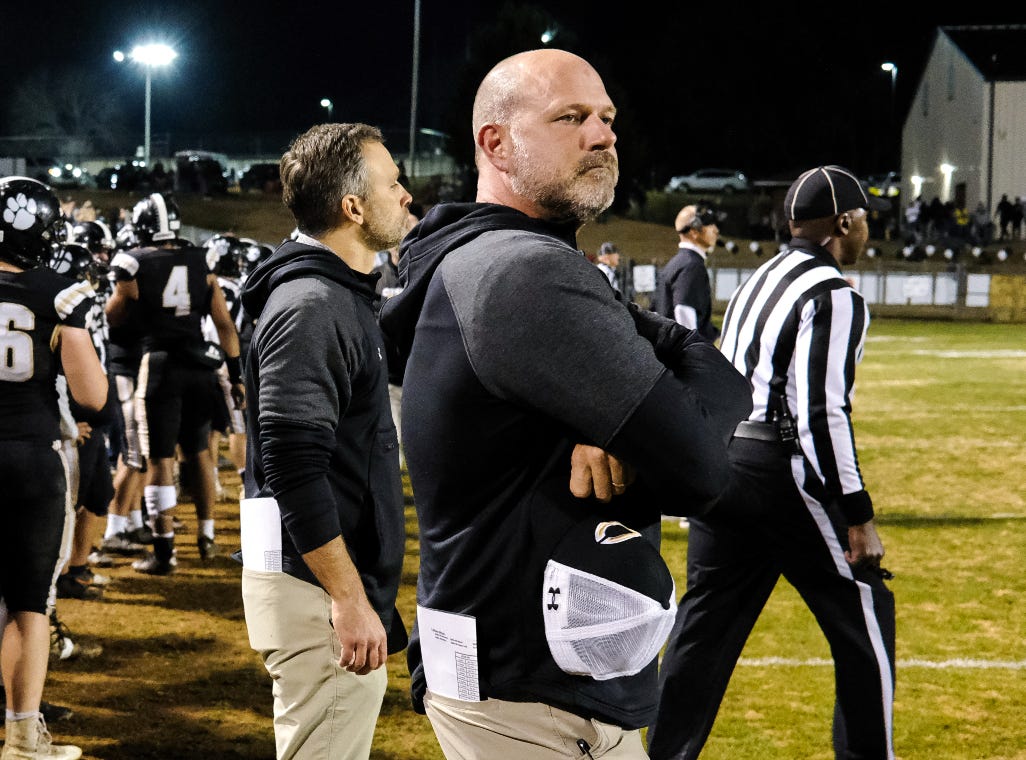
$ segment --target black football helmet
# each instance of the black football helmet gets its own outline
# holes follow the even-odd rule
[[[241,277],[241,267],[244,245],[235,235],[215,234],[203,244],[207,251],[206,258],[209,269],[218,276],[233,278]]]
[[[132,226],[141,244],[160,243],[173,240],[177,237],[181,224],[180,214],[177,204],[171,196],[160,193],[152,193],[138,202],[133,208],[132,217]]]
[[[99,269],[91,251],[83,245],[76,243],[64,243],[54,249],[51,257],[48,262],[49,268],[74,280],[87,280],[92,283],[99,281]]]
[[[76,223],[72,230],[71,242],[77,243],[84,246],[95,255],[107,253],[108,257],[116,248],[117,244],[108,225],[101,220]]]
[[[63,232],[64,221],[58,198],[48,186],[37,180],[21,176],[10,176],[0,179],[0,258],[25,270],[47,264],[51,256],[54,244],[58,242]]]
[[[131,223],[127,223],[117,231],[115,236],[116,250],[128,250],[139,247],[141,243],[140,239]]]
[[[264,243],[260,243],[250,238],[241,238],[240,241],[244,247],[241,263],[242,274],[244,277],[249,275],[258,264],[271,256],[273,252],[272,248]]]

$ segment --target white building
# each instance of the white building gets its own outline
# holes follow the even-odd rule
[[[954,201],[956,206],[971,208],[981,201],[992,211],[1001,195],[1026,197],[1026,25],[939,27],[902,131],[902,195],[908,199],[921,195],[927,204],[935,195],[942,201]]]

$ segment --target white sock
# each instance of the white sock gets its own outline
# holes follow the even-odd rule
[[[124,516],[108,513],[107,518],[107,523],[104,538],[110,538],[129,529],[129,518]]]
[[[35,711],[29,712],[24,712],[16,713],[9,709],[5,709],[5,717],[6,721],[18,721],[32,718],[36,718],[41,714]]]
[[[133,529],[141,528],[143,525],[142,512],[141,508],[137,509],[131,510],[128,517],[130,528]]]
[[[212,540],[215,538],[214,527],[215,519],[207,519],[205,520],[198,520],[201,534]]]

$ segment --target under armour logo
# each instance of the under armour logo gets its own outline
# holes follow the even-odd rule
[[[551,596],[551,601],[547,605],[547,610],[558,610],[559,606],[557,602],[557,598],[561,591],[559,588],[549,587],[548,592]]]
[[[608,521],[599,523],[596,527],[594,536],[596,543],[605,544],[616,544],[636,538],[642,538],[641,534],[617,521]]]

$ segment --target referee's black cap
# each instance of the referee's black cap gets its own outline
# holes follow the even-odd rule
[[[860,181],[849,169],[835,165],[827,165],[804,171],[790,187],[785,197],[784,208],[788,220],[798,221],[828,217],[858,208],[881,211],[889,209],[890,205],[886,200],[869,195]]]

